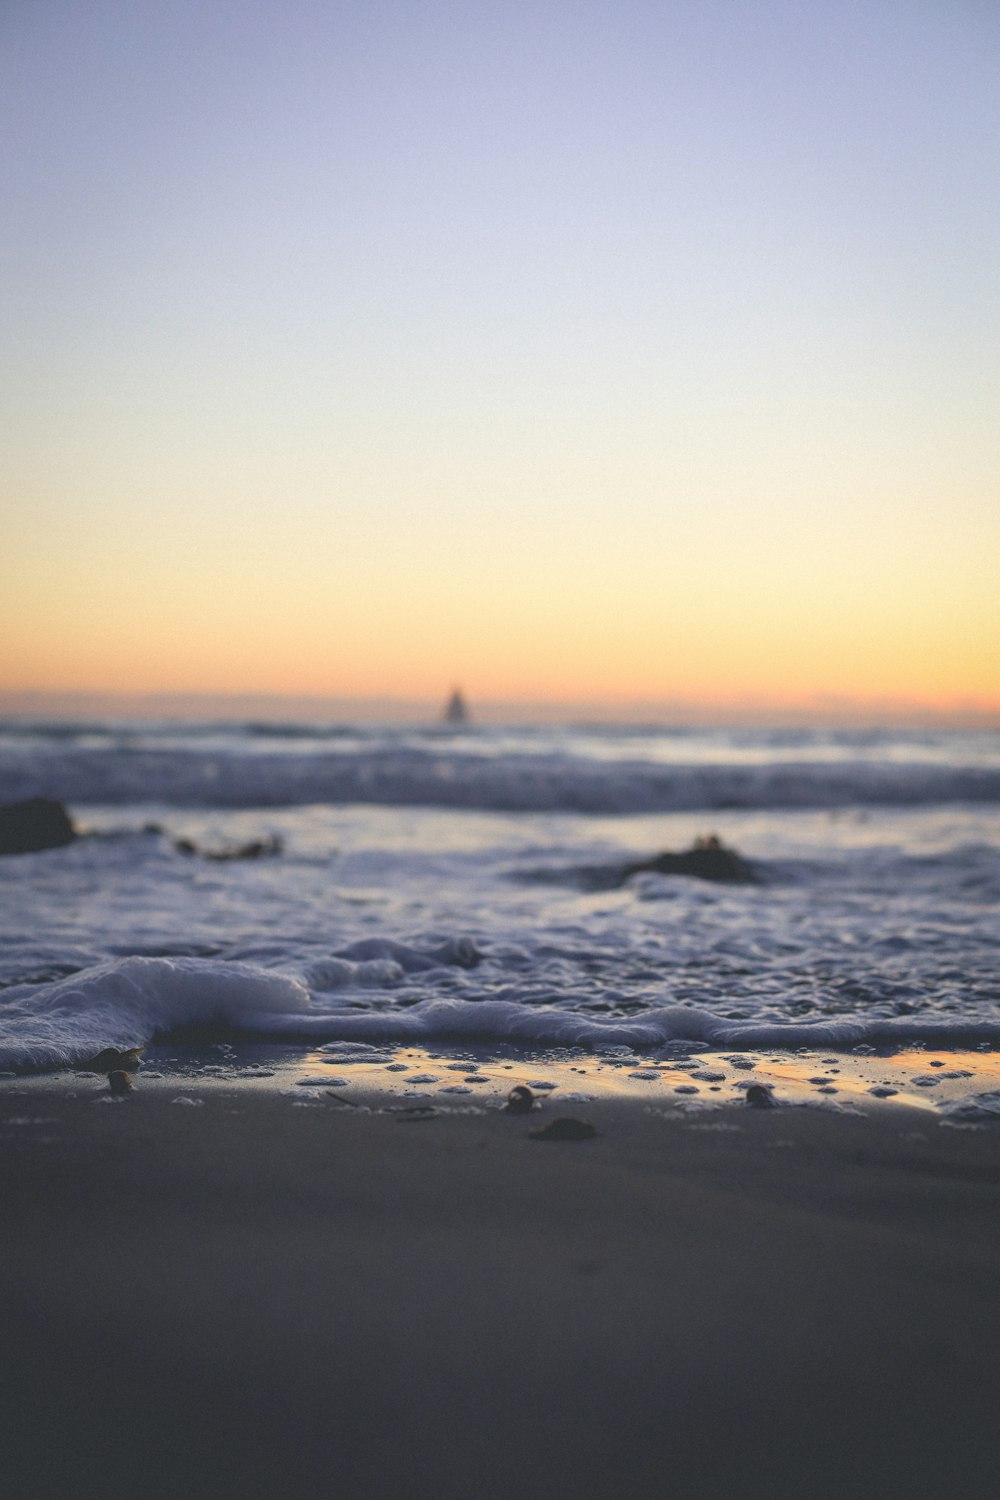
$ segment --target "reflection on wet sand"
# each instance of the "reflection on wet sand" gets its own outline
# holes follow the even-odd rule
[[[650,1058],[622,1046],[598,1055],[564,1050],[486,1058],[473,1049],[380,1048],[332,1043],[306,1054],[297,1073],[298,1087],[336,1090],[344,1097],[391,1092],[409,1100],[439,1098],[440,1102],[495,1103],[519,1086],[530,1089],[540,1102],[547,1097],[580,1102],[588,1098],[638,1097],[661,1106],[708,1107],[745,1099],[748,1089],[764,1087],[778,1103],[853,1106],[888,1102],[932,1110],[975,1094],[1000,1089],[1000,1051],[935,1051],[913,1048],[883,1057],[872,1052],[835,1054],[806,1051],[766,1054],[702,1051]]]
[[[871,1048],[839,1053],[813,1050],[750,1052],[702,1050],[680,1044],[653,1054],[618,1045],[598,1053],[569,1049],[479,1048],[466,1044],[431,1049],[337,1041],[313,1048],[247,1039],[185,1047],[155,1042],[131,1059],[130,1090],[120,1085],[115,1092],[132,1097],[183,1090],[279,1093],[293,1102],[335,1102],[349,1107],[426,1106],[465,1112],[502,1108],[517,1090],[528,1091],[535,1111],[553,1106],[633,1100],[659,1111],[701,1112],[727,1105],[765,1104],[856,1112],[860,1108],[908,1106],[961,1124],[1000,1119],[1000,1050],[985,1047],[953,1051],[915,1047],[882,1056]],[[89,1069],[5,1077],[4,1088],[13,1094],[108,1092],[111,1068],[104,1057],[92,1059]]]

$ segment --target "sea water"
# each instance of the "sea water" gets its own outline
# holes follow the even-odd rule
[[[636,726],[395,728],[324,724],[98,722],[45,724],[22,721],[0,724],[0,803],[37,795],[62,798],[85,837],[66,847],[0,859],[0,1069],[61,1068],[108,1046],[128,1047],[194,1031],[336,1043],[424,1047],[464,1040],[482,1047],[625,1048],[654,1058],[677,1046],[747,1049],[1000,1045],[1000,735],[991,732],[674,729]],[[732,886],[644,871],[622,880],[622,867],[713,833],[751,862],[756,881]],[[258,844],[258,858],[231,857]]]

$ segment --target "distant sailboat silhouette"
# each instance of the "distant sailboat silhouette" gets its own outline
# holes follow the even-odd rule
[[[448,699],[443,714],[444,722],[451,724],[465,724],[469,722],[470,716],[466,702],[460,689],[455,688]]]

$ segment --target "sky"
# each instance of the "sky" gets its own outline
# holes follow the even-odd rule
[[[473,702],[674,704],[798,714],[830,702],[1000,714],[1000,8],[986,0],[536,0],[518,7],[456,0],[5,0],[0,10],[0,327],[0,692],[331,695],[432,700],[460,682]]]

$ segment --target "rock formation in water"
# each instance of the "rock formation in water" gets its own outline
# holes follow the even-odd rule
[[[669,875],[686,875],[705,880],[748,884],[756,879],[750,865],[735,851],[723,845],[716,835],[698,838],[690,849],[679,853],[665,852],[643,861],[639,861],[625,866],[622,873],[623,882],[635,874],[648,872]]]
[[[174,851],[186,856],[199,856],[211,862],[226,862],[236,860],[251,860],[280,855],[283,850],[282,840],[275,834],[263,839],[251,841],[242,845],[210,850],[200,848],[193,840],[182,838],[174,841]]]
[[[38,797],[0,806],[0,854],[21,854],[67,845],[75,840],[78,835],[62,803],[52,799]]]

